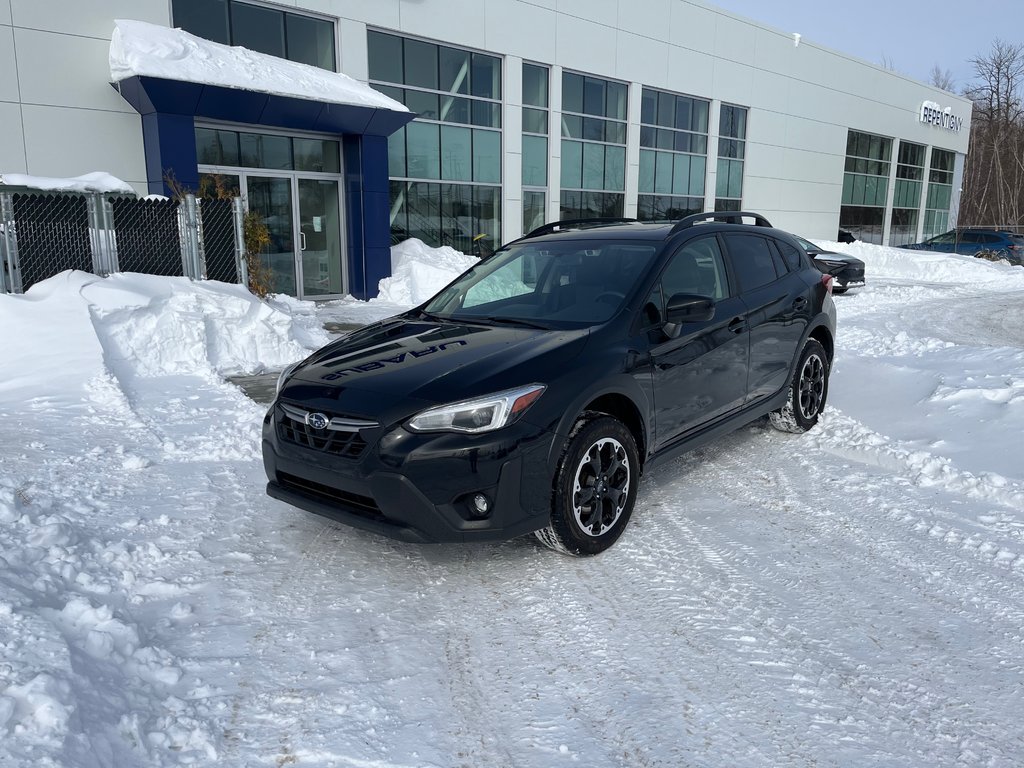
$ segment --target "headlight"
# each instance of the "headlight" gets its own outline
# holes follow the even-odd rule
[[[546,387],[540,383],[522,387],[468,400],[428,409],[414,416],[408,423],[408,428],[416,432],[439,431],[453,431],[469,433],[478,433],[496,430],[511,424],[539,398]]]
[[[275,394],[279,394],[282,387],[293,372],[298,367],[302,361],[300,360],[286,367],[279,375],[277,380]]]
[[[821,263],[831,268],[835,268],[844,267],[848,266],[848,263],[844,261],[827,260],[819,257],[817,260]]]

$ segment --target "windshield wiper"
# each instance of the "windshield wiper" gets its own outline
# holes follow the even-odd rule
[[[496,324],[514,325],[532,328],[542,330],[552,330],[551,326],[543,324],[533,321],[521,318],[494,316],[488,316],[480,319]]]
[[[419,318],[437,322],[451,322],[450,318],[444,318],[419,308],[415,313]]]

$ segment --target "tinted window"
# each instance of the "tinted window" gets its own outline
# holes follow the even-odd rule
[[[760,236],[741,234],[725,234],[725,239],[738,280],[741,291],[748,291],[768,284],[777,279],[776,270],[768,241]]]
[[[325,69],[331,71],[335,71],[335,58],[334,25],[328,22],[294,14],[285,14],[286,27],[287,57],[291,60]]]
[[[804,265],[803,256],[800,251],[787,243],[782,241],[775,241],[775,242],[781,253],[786,264],[791,271],[795,271],[801,269]],[[802,245],[807,241],[800,241]],[[812,246],[813,251],[817,249]]]
[[[782,276],[788,273],[789,268],[782,258],[777,246],[779,245],[776,241],[772,241],[769,248],[772,254],[773,261],[775,265],[776,274]]]
[[[726,270],[716,237],[712,236],[692,241],[684,245],[672,258],[662,276],[662,291],[666,300],[677,293],[692,294],[710,297],[717,300],[725,298],[727,294]]]
[[[173,9],[174,25],[195,35],[212,41],[224,44],[230,44],[230,38],[228,8],[227,0],[173,0]]]
[[[285,59],[285,45],[284,14],[277,10],[239,3],[232,3],[231,9],[232,36],[234,45],[275,56]]]

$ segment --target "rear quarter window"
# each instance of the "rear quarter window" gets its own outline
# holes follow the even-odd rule
[[[790,271],[797,271],[801,269],[805,266],[805,254],[796,248],[781,240],[776,240],[775,243],[782,255],[784,261]]]
[[[729,233],[724,235],[732,264],[736,274],[741,292],[749,291],[768,284],[776,280],[778,276],[768,240],[761,236]]]

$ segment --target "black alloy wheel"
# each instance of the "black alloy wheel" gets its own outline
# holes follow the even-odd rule
[[[580,556],[597,554],[613,544],[627,525],[635,503],[639,474],[639,458],[634,437],[619,420],[603,414],[584,414],[574,427],[560,461],[554,487],[551,524],[536,533],[537,538],[547,546],[565,554]]]
[[[828,357],[822,345],[814,339],[809,339],[804,346],[798,361],[789,390],[786,404],[780,409],[769,414],[769,420],[774,427],[783,431],[798,433],[805,432],[816,424],[825,406],[828,390],[829,364]]]

